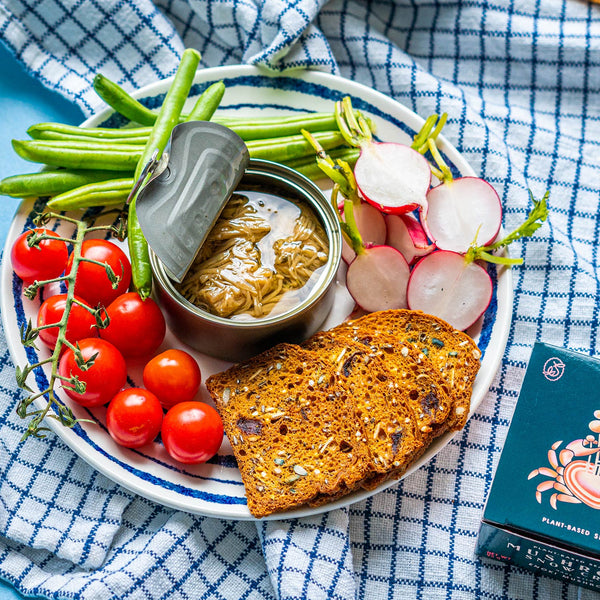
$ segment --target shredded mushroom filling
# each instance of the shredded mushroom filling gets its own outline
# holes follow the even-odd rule
[[[273,197],[253,203],[247,195],[235,194],[230,200],[213,228],[185,279],[178,287],[179,292],[193,304],[213,314],[223,317],[242,315],[258,318],[269,315],[287,292],[301,289],[327,260],[328,241],[324,230],[309,208]],[[268,203],[275,202],[276,209],[265,208]]]

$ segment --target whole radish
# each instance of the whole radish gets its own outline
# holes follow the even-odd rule
[[[426,196],[431,183],[431,170],[428,161],[417,151],[407,145],[391,142],[375,142],[368,124],[364,118],[353,110],[350,98],[346,97],[341,101],[336,103],[335,111],[337,124],[347,143],[360,149],[360,155],[354,167],[354,176],[361,195],[364,199],[383,212],[394,214],[403,214],[417,209],[426,210],[427,204]]]

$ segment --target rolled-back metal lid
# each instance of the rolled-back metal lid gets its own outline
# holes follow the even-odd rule
[[[249,163],[249,153],[243,140],[230,129],[212,122],[192,121],[178,124],[173,130],[167,151],[168,161],[163,163],[163,171],[154,177],[139,191],[136,201],[136,212],[142,230],[150,246],[165,268],[169,277],[178,282],[182,281],[223,209],[242,177]]]

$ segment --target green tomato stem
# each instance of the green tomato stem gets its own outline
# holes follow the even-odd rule
[[[67,348],[80,353],[79,349],[66,339],[67,324],[73,304],[82,304],[74,298],[75,282],[80,264],[84,262],[89,262],[106,267],[104,263],[83,258],[81,252],[83,242],[86,234],[91,230],[110,229],[106,227],[90,227],[84,222],[53,213],[47,213],[42,218],[58,218],[76,225],[76,230],[73,238],[63,238],[73,245],[71,269],[68,274],[59,278],[37,282],[37,288],[58,281],[64,281],[67,285],[65,308],[61,318],[58,322],[30,329],[30,336],[50,327],[58,327],[58,334],[56,344],[50,357],[17,370],[25,375],[22,381],[17,380],[21,388],[28,390],[25,378],[36,369],[51,363],[51,371],[48,380],[48,386],[45,390],[38,393],[32,393],[20,401],[17,407],[17,414],[23,418],[31,418],[26,430],[22,437],[22,441],[31,435],[43,438],[48,428],[40,426],[45,418],[55,418],[65,426],[72,427],[81,420],[74,418],[71,410],[56,396],[55,389],[58,382],[64,382],[73,383],[73,378],[68,378],[60,375],[58,371],[62,351]],[[46,397],[47,402],[43,408],[32,411],[26,410],[32,403],[42,397]],[[51,412],[54,407],[59,415]]]

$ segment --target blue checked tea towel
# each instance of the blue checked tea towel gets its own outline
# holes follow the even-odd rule
[[[253,62],[275,70],[304,67],[339,74],[391,96],[422,116],[444,111],[450,115],[444,134],[502,197],[507,231],[522,222],[528,210],[528,188],[538,197],[550,191],[550,219],[535,237],[515,244],[510,253],[525,258],[524,266],[514,269],[515,302],[510,336],[502,364],[484,402],[463,430],[434,460],[399,484],[357,505],[313,517],[289,521],[233,522],[193,516],[162,507],[127,492],[90,468],[55,437],[18,443],[24,427],[13,412],[18,393],[5,339],[0,339],[0,575],[26,594],[51,598],[118,599],[198,598],[483,599],[592,599],[600,595],[554,580],[473,557],[478,525],[532,345],[538,340],[598,355],[599,312],[600,82],[600,7],[581,0],[507,0],[458,2],[445,0],[293,0],[159,0],[0,0],[0,36],[33,76],[77,103],[88,115],[102,106],[91,89],[91,79],[99,71],[130,90],[173,74],[184,46],[200,49],[204,67]]]

